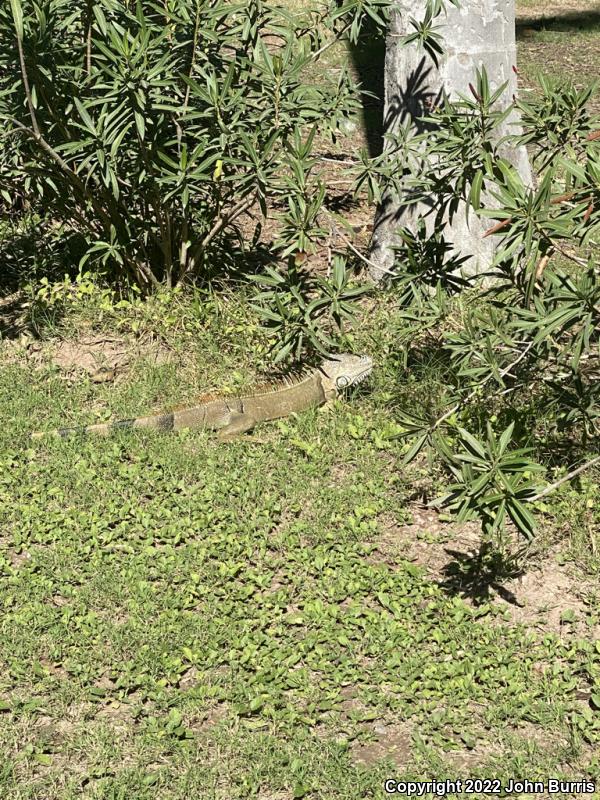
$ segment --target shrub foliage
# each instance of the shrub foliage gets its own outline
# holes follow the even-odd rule
[[[440,351],[441,361],[448,364],[447,411],[427,416],[403,412],[404,434],[411,442],[406,455],[410,461],[425,445],[437,452],[455,481],[443,501],[463,519],[478,516],[489,536],[498,532],[507,514],[526,536],[532,536],[535,521],[525,504],[542,497],[531,478],[539,469],[526,445],[547,446],[554,440],[580,458],[597,449],[600,439],[600,187],[600,121],[588,111],[593,87],[578,90],[568,83],[541,80],[540,92],[517,104],[523,119],[523,134],[507,137],[529,145],[538,178],[535,186],[527,186],[502,154],[506,139],[500,139],[495,130],[507,113],[495,109],[504,87],[491,91],[485,71],[478,73],[468,96],[451,103],[447,98],[429,120],[430,130],[410,140],[405,130],[392,137],[390,152],[361,170],[359,182],[371,181],[376,195],[392,180],[409,203],[427,197],[437,221],[435,237],[428,239],[423,224],[416,232],[402,231],[397,270],[390,280],[398,288],[406,322],[407,362],[425,343]],[[470,287],[458,285],[454,271],[458,265],[447,240],[453,235],[439,224],[454,215],[461,200],[473,212],[491,219],[487,234],[499,238],[495,259],[484,282],[472,279]],[[452,295],[467,287],[470,295],[454,301]],[[545,428],[536,430],[536,413]]]
[[[356,90],[345,70],[332,85],[311,79],[310,70],[336,36],[358,34],[366,13],[361,2],[296,13],[258,1],[231,4],[212,0],[165,0],[164,4],[141,0],[104,0],[74,4],[59,0],[12,0],[0,8],[0,115],[4,128],[0,159],[3,201],[12,205],[18,197],[80,234],[85,244],[84,263],[90,260],[147,291],[164,282],[167,286],[209,270],[218,249],[218,263],[226,268],[232,235],[242,244],[236,224],[248,208],[264,219],[275,200],[289,205],[282,249],[310,249],[305,233],[311,222],[311,203],[320,190],[317,178],[308,181],[311,131],[330,131],[357,106]],[[369,9],[376,17],[385,4],[377,1]]]

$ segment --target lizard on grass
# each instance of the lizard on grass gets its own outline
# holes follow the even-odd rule
[[[257,423],[287,416],[293,413],[324,405],[332,400],[342,391],[358,384],[370,375],[373,367],[372,359],[367,355],[359,356],[343,354],[323,361],[318,367],[307,371],[297,377],[280,380],[240,396],[221,396],[206,398],[191,406],[165,413],[99,424],[32,433],[33,439],[51,435],[65,437],[75,434],[108,435],[117,429],[152,429],[162,431],[175,431],[184,428],[195,428],[216,430],[219,439],[226,440],[252,430]]]

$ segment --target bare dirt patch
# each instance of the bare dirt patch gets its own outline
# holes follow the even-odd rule
[[[293,800],[293,793],[285,791],[283,792],[279,792],[263,794],[261,796],[261,800]]]
[[[86,375],[96,383],[118,380],[129,368],[134,361],[144,358],[156,365],[166,363],[172,360],[174,353],[161,342],[153,339],[140,340],[135,338],[108,334],[85,333],[76,339],[52,339],[41,341],[27,338],[5,343],[5,353],[8,360],[14,363],[25,362],[31,369],[41,369],[50,366],[57,367],[65,379],[78,379]]]
[[[412,522],[402,525],[396,525],[392,519],[383,519],[383,531],[376,543],[378,552],[388,560],[402,559],[412,561],[426,568],[428,573],[433,577],[439,578],[443,577],[443,571],[449,562],[449,553],[444,547],[438,546],[446,543],[467,553],[475,552],[480,543],[480,530],[476,524],[468,524],[458,527],[451,525],[440,519],[440,515],[432,509],[417,506],[410,509]]]
[[[533,744],[542,750],[551,748],[556,749],[562,747],[567,747],[569,744],[568,740],[561,736],[557,733],[529,722],[521,722],[511,733],[525,744],[531,745]]]
[[[31,559],[31,555],[27,550],[21,549],[17,551],[12,545],[12,540],[4,536],[0,536],[0,552],[9,562],[12,568],[16,570],[25,564]]]
[[[105,719],[110,720],[111,724],[118,727],[127,725],[132,723],[133,719],[133,710],[131,705],[117,701],[113,701],[99,708],[95,716],[99,719]]]
[[[204,711],[190,717],[185,723],[187,727],[195,732],[205,732],[218,725],[226,719],[229,713],[229,709],[227,703],[218,703],[208,708]]]
[[[538,564],[525,560],[520,570],[500,560],[480,564],[478,560],[481,537],[479,526],[474,523],[458,525],[443,521],[435,511],[425,508],[412,509],[413,520],[410,524],[396,525],[390,520],[376,542],[375,557],[392,565],[405,559],[423,567],[430,578],[450,594],[458,594],[471,603],[492,602],[503,611],[507,621],[566,636],[575,635],[600,638],[600,622],[591,612],[586,600],[589,587],[556,561],[556,550],[551,550]]]
[[[401,770],[414,764],[414,757],[411,747],[412,736],[416,726],[409,721],[391,724],[376,723],[372,729],[377,738],[369,743],[355,742],[350,749],[350,757],[355,766],[372,766],[384,760],[390,761]],[[490,759],[500,756],[499,746],[485,741],[480,741],[471,749],[462,748],[444,753],[444,759],[456,775],[471,775],[474,770],[486,764]]]
[[[591,15],[596,13],[600,14],[600,4],[595,0],[535,0],[535,3],[530,0],[520,0],[517,4],[517,18],[518,22],[551,18],[560,18],[575,19],[580,15]]]
[[[498,748],[488,743],[477,743],[476,746],[469,750],[463,749],[445,753],[445,759],[459,775],[471,775],[475,769],[480,767],[485,764],[493,757],[499,754]]]
[[[409,766],[413,760],[411,744],[411,739],[413,728],[412,724],[407,722],[389,725],[381,724],[373,725],[373,731],[377,737],[375,741],[366,743],[354,742],[350,750],[350,757],[355,766],[370,766],[384,760],[392,761],[397,767],[402,768]]]
[[[504,586],[516,597],[516,603],[509,605],[511,622],[530,625],[543,631],[549,631],[563,635],[573,634],[595,638],[600,638],[600,627],[598,623],[589,625],[585,622],[589,609],[581,597],[582,586],[551,558],[539,567],[511,581],[505,582]]]

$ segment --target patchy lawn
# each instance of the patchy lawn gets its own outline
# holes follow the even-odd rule
[[[383,797],[383,778],[431,777],[600,777],[600,686],[599,599],[589,587],[597,584],[597,560],[583,560],[561,531],[581,514],[597,524],[598,485],[592,482],[586,495],[565,488],[524,575],[490,569],[488,581],[470,582],[476,559],[477,530],[452,526],[422,504],[439,489],[425,464],[403,468],[390,409],[436,391],[424,374],[401,382],[393,358],[393,333],[370,336],[377,367],[372,383],[328,413],[312,412],[261,427],[252,438],[221,446],[205,432],[157,435],[128,432],[109,439],[27,441],[31,430],[140,412],[190,397],[190,373],[206,388],[221,384],[233,388],[253,378],[253,338],[239,342],[239,329],[252,330],[252,321],[233,300],[210,325],[198,322],[191,337],[179,328],[158,349],[144,348],[130,335],[112,335],[68,319],[44,342],[4,345],[0,375],[0,517],[1,557],[0,796],[17,800],[88,798],[345,798]],[[393,331],[393,310],[381,307],[372,330]],[[92,380],[97,365],[117,368],[115,380]],[[163,350],[176,356],[155,360]],[[359,335],[356,349],[368,347]]]
[[[31,431],[163,410],[219,387],[233,392],[252,383],[266,363],[266,343],[254,317],[234,295],[218,301],[186,297],[116,310],[100,306],[35,319],[24,294],[16,292],[0,303],[0,498],[0,795],[11,800],[174,800],[182,798],[287,800],[382,799],[384,779],[476,777],[600,779],[600,585],[598,472],[590,472],[540,505],[542,530],[526,561],[478,561],[479,529],[455,524],[425,507],[440,490],[440,476],[425,463],[401,466],[405,446],[395,437],[394,409],[428,403],[444,390],[432,364],[407,375],[400,365],[393,297],[367,310],[368,327],[353,334],[352,348],[372,352],[377,366],[371,382],[329,412],[311,412],[260,427],[253,436],[223,446],[203,431],[169,435],[123,432],[109,439],[29,441]],[[585,81],[597,71],[600,31],[595,3],[519,3],[519,38],[522,79],[529,86],[537,69]],[[328,197],[344,205],[365,240],[373,211],[332,186]],[[329,156],[354,153],[367,136],[361,127],[338,140]],[[332,70],[348,55],[331,51]]]
[[[571,79],[578,88],[597,78],[600,59],[600,4],[594,0],[550,0],[546,3],[533,0],[520,0],[517,5],[518,10],[517,25],[518,58],[523,88],[534,88],[537,75],[542,74],[559,79]],[[597,114],[600,110],[600,97],[597,91],[592,107]]]

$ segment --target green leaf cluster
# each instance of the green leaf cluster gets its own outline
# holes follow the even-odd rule
[[[30,209],[63,224],[67,235],[78,234],[85,244],[81,262],[148,292],[163,284],[170,286],[199,275],[222,275],[232,264],[232,242],[243,252],[244,240],[239,223],[250,208],[264,220],[283,198],[292,197],[285,224],[288,237],[308,238],[320,194],[307,186],[306,155],[297,153],[305,128],[328,135],[357,107],[357,90],[346,71],[336,82],[316,83],[310,70],[329,44],[358,26],[365,15],[383,20],[387,2],[348,2],[342,7],[292,11],[258,2],[228,4],[196,0],[170,0],[162,5],[146,0],[103,0],[72,5],[62,0],[13,0],[0,9],[0,119],[4,128],[0,152],[0,185],[4,203],[26,202]],[[306,210],[298,198],[308,192],[314,199]]]
[[[253,307],[265,321],[273,336],[272,350],[275,364],[290,357],[299,359],[302,353],[313,354],[328,354],[335,350],[343,340],[345,328],[355,322],[358,309],[356,301],[371,291],[372,286],[353,283],[344,258],[335,256],[331,274],[326,276],[311,273],[298,266],[292,258],[285,273],[267,266],[266,274],[254,277],[257,287],[254,297]]]
[[[405,365],[410,366],[412,354],[425,346],[436,349],[448,373],[447,412],[436,416],[402,412],[403,436],[410,440],[405,458],[411,461],[425,446],[430,455],[435,452],[456,481],[444,499],[462,520],[476,515],[488,536],[497,535],[508,517],[528,539],[534,531],[534,521],[525,504],[535,496],[529,477],[540,469],[525,458],[529,445],[539,444],[537,430],[527,429],[523,421],[537,404],[552,415],[552,436],[568,435],[580,463],[600,444],[600,269],[598,265],[600,226],[600,120],[588,110],[593,87],[577,88],[568,83],[542,79],[539,93],[517,104],[523,122],[522,133],[501,137],[498,129],[516,109],[503,97],[506,85],[492,89],[485,70],[478,70],[468,96],[452,101],[446,97],[426,120],[430,128],[412,139],[405,127],[388,137],[389,149],[375,164],[360,167],[358,182],[381,198],[385,183],[407,210],[414,202],[430,209],[413,229],[399,229],[395,272],[389,280],[400,300],[406,325]],[[444,236],[444,227],[463,212],[492,219],[488,233],[499,241],[494,262],[487,274],[467,281],[460,276],[461,262]],[[529,187],[508,160],[505,148],[529,145],[539,179]],[[515,440],[506,471],[499,454]],[[497,434],[495,424],[501,414],[505,425]]]

